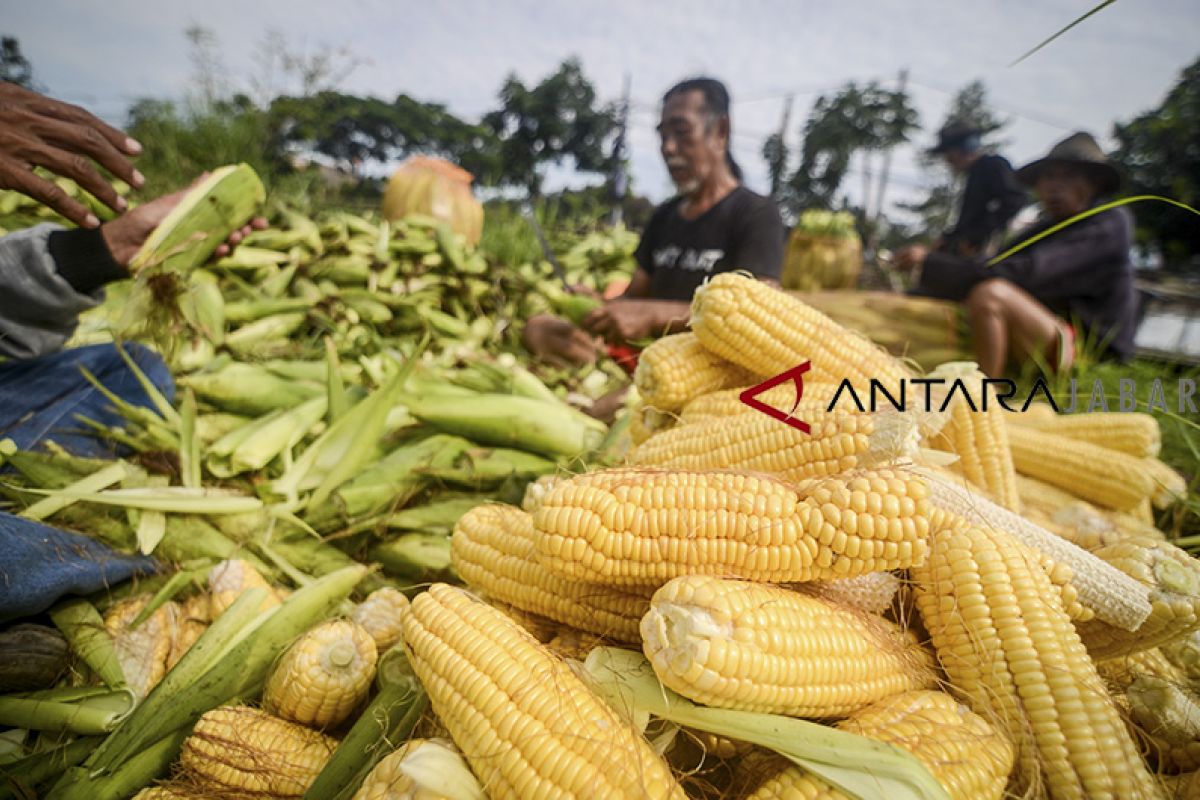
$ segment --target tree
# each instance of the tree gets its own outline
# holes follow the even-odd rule
[[[934,183],[925,199],[917,203],[901,203],[900,207],[916,215],[920,220],[920,228],[930,235],[935,235],[949,226],[954,210],[954,205],[957,195],[957,178],[940,156],[931,156],[922,151],[919,157],[919,162],[926,173],[933,176]],[[967,84],[952,97],[941,127],[954,122],[972,125],[980,130],[984,149],[995,149],[1002,143],[997,134],[1010,122],[997,116],[988,104],[986,88],[982,81],[975,80]]]
[[[27,89],[35,89],[32,65],[22,53],[18,38],[5,36],[0,38],[0,81],[10,82]]]
[[[875,81],[862,86],[851,82],[831,96],[818,97],[805,125],[800,164],[784,189],[784,202],[794,214],[808,207],[832,208],[854,155],[862,153],[865,173],[872,154],[904,142],[917,127],[918,116],[906,92],[884,89]],[[869,179],[866,196],[870,196]]]
[[[786,173],[789,156],[789,152],[784,135],[778,132],[769,136],[764,143],[762,150],[763,158],[767,163],[770,186],[770,196],[778,200],[782,197],[787,178]]]
[[[569,157],[577,170],[588,172],[605,172],[610,169],[611,150],[604,146],[615,133],[617,125],[616,108],[612,105],[598,106],[595,89],[585,76],[577,59],[569,59],[561,64],[557,71],[529,89],[513,73],[507,77],[499,93],[501,108],[485,115],[482,122],[500,141],[498,183],[523,187],[534,197],[540,193],[543,165],[561,163]]]
[[[1114,135],[1119,144],[1112,158],[1123,170],[1128,180],[1127,193],[1133,195],[1149,194],[1167,197],[1200,209],[1200,58],[1183,70],[1179,79],[1158,108],[1149,111],[1124,124],[1114,125]],[[1200,219],[1186,211],[1163,204],[1149,202],[1132,206],[1138,222],[1139,240],[1160,247],[1168,263],[1184,263],[1191,257],[1193,268],[1200,250]]]

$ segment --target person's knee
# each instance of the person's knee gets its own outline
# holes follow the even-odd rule
[[[969,311],[994,313],[1002,311],[1008,304],[1013,295],[1013,286],[1009,281],[998,278],[984,281],[976,285],[967,296],[966,305]]]

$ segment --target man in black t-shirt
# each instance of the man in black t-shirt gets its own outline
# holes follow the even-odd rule
[[[746,270],[766,280],[778,281],[784,253],[784,227],[774,202],[741,186],[741,172],[730,154],[729,95],[720,81],[701,77],[677,84],[664,95],[659,133],[663,158],[680,194],[657,208],[635,253],[638,267],[625,293],[590,313],[578,327],[548,314],[529,319],[522,338],[528,348],[541,357],[580,364],[594,360],[598,353],[597,336],[618,347],[635,340],[686,330],[693,291],[710,276],[732,270]]]
[[[993,255],[1010,222],[1029,203],[1029,197],[1017,179],[1011,164],[1000,155],[985,153],[981,146],[979,129],[960,123],[950,123],[939,132],[937,145],[928,151],[932,155],[941,155],[954,172],[966,176],[956,223],[938,239],[935,250],[953,255],[972,257]]]

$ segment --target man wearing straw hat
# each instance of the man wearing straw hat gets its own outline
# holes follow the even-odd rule
[[[927,151],[930,155],[942,157],[953,172],[966,177],[958,208],[958,216],[953,226],[942,235],[933,249],[953,254],[967,256],[993,255],[1010,222],[1029,201],[1027,193],[1018,181],[1008,160],[997,154],[985,152],[981,140],[981,129],[963,122],[950,122],[939,131],[937,144]]]
[[[1103,355],[1125,361],[1133,355],[1137,302],[1129,253],[1132,240],[1132,220],[1125,208],[1112,208],[1075,222],[994,263],[935,252],[915,244],[897,253],[897,265],[915,272],[913,293],[966,302],[977,362],[987,375],[999,377],[1010,359],[1042,358],[1057,370],[1066,370],[1074,360],[1075,321],[1091,339],[1100,342]],[[1025,242],[1061,222],[1090,209],[1119,190],[1120,177],[1092,136],[1080,131],[1055,145],[1048,155],[1017,170],[1017,179],[1035,191],[1043,216],[1009,243],[1009,247]]]

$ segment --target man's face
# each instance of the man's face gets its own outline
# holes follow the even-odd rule
[[[1051,164],[1042,168],[1035,184],[1035,192],[1047,215],[1054,220],[1062,220],[1078,214],[1090,207],[1097,193],[1097,187],[1084,169],[1066,164]]]
[[[712,122],[706,112],[702,93],[697,90],[671,96],[664,104],[661,120],[657,130],[660,136],[660,150],[674,183],[681,194],[687,195],[693,193],[702,185],[725,158],[728,136],[728,125],[724,120]]]
[[[947,164],[953,172],[960,174],[965,173],[970,165],[971,161],[967,153],[959,148],[950,148],[943,153],[943,157]]]

